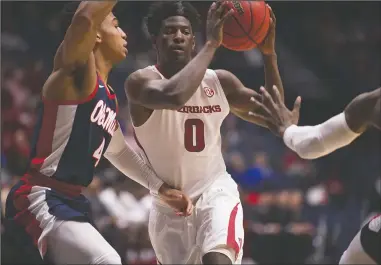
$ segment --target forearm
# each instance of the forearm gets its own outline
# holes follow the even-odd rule
[[[164,90],[167,94],[171,94],[176,95],[180,98],[181,102],[186,103],[190,98],[196,91],[201,83],[207,69],[212,60],[216,50],[217,49],[208,43],[206,43],[199,53],[180,71],[168,80],[168,81],[165,85]]]
[[[109,146],[107,150],[104,155],[114,166],[124,174],[133,180],[137,182],[151,191],[157,194],[160,187],[162,186],[163,182],[156,174],[150,166],[146,164],[144,160],[140,157],[138,153],[131,148],[125,141],[122,132],[119,127],[114,134]]]
[[[246,121],[260,126],[266,128],[268,127],[266,123],[262,120],[261,120],[256,117],[249,114],[250,112],[250,110],[244,111],[240,111],[233,109],[231,109],[231,112],[238,117]]]
[[[116,1],[82,1],[79,5],[73,17],[70,25],[66,32],[64,39],[57,51],[54,62],[54,69],[63,68],[72,69],[79,65],[83,65],[87,62],[96,42],[97,31],[101,24],[112,10],[116,3]]]
[[[265,87],[268,92],[273,96],[272,94],[273,92],[272,87],[275,85],[278,89],[282,99],[284,102],[284,90],[281,78],[278,67],[277,60],[277,56],[274,52],[274,54],[268,55],[263,55],[264,64],[265,82]]]
[[[299,126],[293,125],[287,128],[283,136],[283,139],[285,143],[290,149],[294,151],[301,157],[305,159],[313,159],[321,157],[333,152],[334,151],[349,144],[361,134],[351,131],[346,121],[344,113],[340,113],[323,123],[315,126]]]

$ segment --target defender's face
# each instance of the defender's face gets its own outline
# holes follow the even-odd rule
[[[111,12],[102,23],[99,33],[100,37],[100,42],[104,47],[107,56],[110,56],[110,61],[117,62],[122,60],[126,57],[128,52],[127,47],[127,36],[125,32],[119,27],[119,23],[116,17]]]
[[[190,21],[186,18],[182,16],[174,16],[166,19],[162,22],[162,26],[159,34],[156,40],[156,48],[159,54],[159,58],[169,61],[173,61],[180,62],[182,61],[187,62],[191,60],[195,45],[194,37]]]

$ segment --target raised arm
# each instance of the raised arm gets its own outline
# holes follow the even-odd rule
[[[211,6],[208,14],[207,25],[207,42],[198,54],[179,72],[169,79],[159,79],[158,75],[154,73],[150,73],[139,71],[129,76],[125,83],[125,90],[128,97],[132,102],[150,109],[177,109],[184,105],[197,90],[214,55],[217,48],[221,45],[223,33],[223,24],[226,19],[233,14],[233,9],[223,15],[222,14],[227,4],[220,1]]]
[[[267,5],[270,11],[271,18],[270,19],[270,25],[269,32],[264,42],[260,44],[258,48],[262,52],[264,64],[265,84],[265,88],[269,91],[270,95],[272,93],[272,89],[271,89],[274,85],[278,88],[282,101],[284,101],[284,93],[283,84],[280,75],[277,62],[277,56],[275,48],[275,44],[276,18],[274,13],[269,5]]]
[[[54,65],[54,69],[65,68],[71,69],[79,65],[83,65],[87,62],[92,51],[95,46],[97,31],[104,20],[111,12],[117,1],[112,0],[110,1],[84,1],[80,3],[74,15],[71,23],[66,32],[64,39],[59,48],[56,54]]]
[[[125,89],[128,99],[132,102],[150,109],[177,109],[184,105],[198,88],[198,84],[200,84],[205,74],[206,70],[212,59],[216,50],[216,47],[207,42],[197,56],[190,61],[182,70],[169,79],[160,79],[159,75],[151,71],[140,70],[130,75],[125,82]]]

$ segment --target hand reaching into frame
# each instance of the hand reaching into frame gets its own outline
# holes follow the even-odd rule
[[[301,97],[297,97],[292,110],[290,110],[286,107],[281,98],[279,91],[276,86],[273,86],[273,95],[272,97],[264,87],[259,88],[262,94],[262,102],[259,102],[257,98],[252,97],[252,101],[256,101],[258,108],[255,113],[253,112],[249,112],[249,115],[264,121],[269,129],[278,136],[282,137],[286,129],[293,124],[297,125],[299,120],[299,115],[301,104]]]

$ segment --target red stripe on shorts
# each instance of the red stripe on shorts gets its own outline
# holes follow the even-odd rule
[[[231,248],[235,251],[236,255],[236,260],[240,251],[241,245],[241,241],[240,244],[236,241],[235,236],[236,238],[235,234],[236,218],[238,210],[239,203],[237,203],[235,207],[232,209],[229,220],[227,238],[227,246]]]
[[[42,228],[40,227],[40,223],[36,218],[36,217],[33,213],[29,211],[30,202],[28,196],[31,192],[32,186],[26,183],[15,191],[13,198],[15,207],[19,212],[15,215],[14,220],[19,224],[24,227],[24,228],[27,233],[32,239],[35,246],[38,246],[38,240],[42,233]]]

